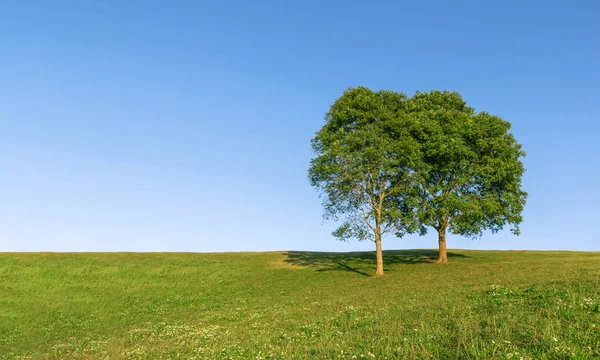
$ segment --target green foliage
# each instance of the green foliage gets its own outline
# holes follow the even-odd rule
[[[407,190],[409,170],[414,160],[412,156],[418,148],[418,144],[409,136],[405,107],[405,95],[387,91],[374,92],[362,86],[346,91],[332,106],[326,117],[326,123],[312,141],[312,146],[317,155],[311,162],[309,176],[312,184],[322,192],[326,218],[337,220],[343,218],[342,225],[333,233],[338,239],[345,240],[356,238],[360,240],[375,240],[385,234],[391,232],[403,235],[406,224],[400,201]]]
[[[414,168],[416,181],[413,188],[415,214],[420,225],[444,230],[448,228],[452,233],[472,237],[480,236],[483,230],[499,231],[507,224],[512,225],[512,231],[518,235],[521,216],[527,194],[520,188],[524,169],[521,159],[526,154],[510,132],[510,123],[498,117],[485,112],[475,113],[474,109],[468,106],[458,93],[433,91],[428,93],[418,93],[406,102],[412,122],[411,136],[420,143],[419,162]]]
[[[384,251],[387,277],[364,276],[373,266],[373,253],[318,253],[294,252],[199,254],[76,254],[0,254],[0,359],[374,359],[600,359],[600,253],[552,252],[449,251],[452,262],[442,267],[418,262],[421,257],[434,251]]]
[[[426,233],[428,227],[432,227],[445,234],[446,230],[466,237],[478,237],[485,230],[498,231],[508,224],[517,235],[527,194],[522,190],[523,165],[521,159],[526,155],[510,131],[510,122],[484,112],[476,113],[457,93],[444,91],[419,92],[409,99],[403,94],[390,91],[373,92],[363,86],[346,91],[332,106],[326,117],[326,123],[313,140],[312,145],[318,156],[312,160],[309,174],[312,185],[320,190],[324,199],[325,217],[336,220],[343,216],[343,223],[333,234],[344,241],[353,238],[373,240],[382,225],[381,233],[393,232],[398,236],[414,232]]]

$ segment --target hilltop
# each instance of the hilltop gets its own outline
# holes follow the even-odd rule
[[[0,253],[0,355],[10,359],[33,357],[50,359],[89,358],[291,359],[373,358],[378,359],[431,359],[570,358],[585,359],[600,358],[600,253],[565,252],[449,250],[450,264],[427,264],[427,257],[436,255],[430,250],[385,251],[385,276],[374,278],[374,253],[323,253],[295,251],[260,253]]]

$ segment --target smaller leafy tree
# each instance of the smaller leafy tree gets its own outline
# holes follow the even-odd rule
[[[376,275],[383,275],[382,238],[389,233],[401,236],[406,232],[414,231],[404,215],[406,211],[403,200],[403,193],[407,192],[409,167],[419,144],[411,138],[406,125],[405,95],[387,91],[374,92],[363,86],[347,90],[331,107],[326,116],[326,123],[312,140],[312,146],[317,156],[311,162],[309,173],[311,184],[320,190],[325,211],[324,218],[342,222],[333,234],[336,238],[346,241],[351,239],[368,240],[375,242],[377,263]]]
[[[427,93],[418,93],[407,101],[407,110],[411,118],[411,137],[420,143],[418,164],[413,168],[414,174],[410,203],[423,234],[429,226],[438,232],[439,254],[438,262],[447,262],[446,231],[468,237],[479,237],[485,229],[496,233],[507,224],[511,225],[513,231],[517,236],[527,195],[522,189],[521,183],[524,169],[521,159],[526,155],[510,131],[510,122],[484,112],[475,113],[474,109],[468,106],[458,93],[432,91]]]

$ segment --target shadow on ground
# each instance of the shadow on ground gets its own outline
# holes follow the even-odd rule
[[[289,251],[284,262],[292,265],[320,267],[317,271],[345,271],[354,272],[366,276],[371,276],[362,270],[364,268],[375,268],[376,264],[375,252],[317,252],[295,251]],[[438,256],[438,250],[392,250],[383,252],[383,258],[384,266],[395,264],[410,264],[429,263]],[[448,252],[448,258],[469,258],[471,257],[458,253]]]

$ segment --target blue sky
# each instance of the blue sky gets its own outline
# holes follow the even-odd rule
[[[345,88],[360,85],[412,94],[417,90],[445,89],[459,91],[472,106],[512,121],[514,134],[527,151],[524,187],[529,194],[520,238],[507,231],[473,240],[450,236],[448,247],[482,249],[553,249],[600,250],[600,151],[598,147],[600,100],[600,3],[596,1],[463,1],[459,2],[339,1],[52,1],[0,1],[0,251],[243,251],[296,249],[342,251],[373,249],[370,242],[338,243],[330,234],[335,225],[322,223],[319,197],[307,180],[311,138],[324,122],[324,113]],[[387,238],[383,248],[436,248],[436,237],[433,232],[423,237]]]

